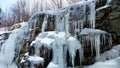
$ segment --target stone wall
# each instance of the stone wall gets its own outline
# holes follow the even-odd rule
[[[118,0],[117,3],[116,3],[113,5],[107,8],[101,10],[97,12],[96,17],[96,28],[104,30],[112,34],[113,38],[113,41],[116,41],[112,43],[120,43],[118,39],[120,38],[120,1]],[[100,0],[102,1],[104,0]]]

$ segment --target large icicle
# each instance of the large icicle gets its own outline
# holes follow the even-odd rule
[[[83,57],[81,56],[83,56],[82,47],[78,40],[73,37],[69,37],[67,41],[68,50],[72,60],[72,66],[74,67],[75,66],[74,62],[76,54],[76,52],[78,49],[80,53],[79,57],[80,55],[80,62],[81,62]]]
[[[91,50],[93,54],[93,50],[95,46],[96,57],[96,61],[100,61],[100,49],[101,45],[100,47],[101,44],[99,43],[102,43],[106,40],[103,39],[102,41],[100,37],[101,35],[106,36],[104,35],[108,33],[107,32],[97,29],[84,28],[80,33],[80,35],[84,35],[83,36],[85,35],[86,37],[85,41],[88,41],[90,40],[91,43]],[[88,39],[89,39],[89,40],[88,40]]]
[[[17,59],[19,52],[20,47],[21,49],[21,45],[25,44],[24,43],[27,32],[27,24],[25,23],[21,23],[21,25],[22,25],[20,29],[13,30],[9,37],[7,41],[2,45],[0,53],[0,67],[5,68],[17,68],[16,61],[16,57]]]
[[[58,33],[58,34],[55,39],[55,44],[53,46],[53,62],[57,64],[62,68],[64,68],[64,67],[66,63],[66,62],[63,61],[65,60],[64,57],[63,47],[64,47],[66,42],[65,33],[64,32],[60,33],[62,32]]]
[[[94,28],[95,30],[95,17],[96,13],[95,8],[96,2],[97,1],[93,0],[90,2],[90,5],[88,5],[90,9],[89,13],[90,11],[90,18],[91,28]]]
[[[95,34],[95,38],[94,41],[95,39],[95,44],[96,56],[96,61],[100,61],[100,34],[96,35]]]

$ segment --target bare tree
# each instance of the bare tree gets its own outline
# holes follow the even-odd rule
[[[29,17],[35,13],[35,12],[47,10],[53,9],[57,9],[62,8],[69,4],[75,3],[79,1],[82,1],[80,0],[17,0],[17,1],[11,8],[11,13],[9,13],[3,12],[2,11],[0,8],[0,14],[1,17],[1,12],[2,12],[2,13],[2,17],[1,18],[0,16],[0,21],[0,22],[4,23],[5,26],[10,26],[15,23],[19,23],[24,21],[28,21]]]
[[[13,7],[11,7],[11,10],[13,14],[12,15],[13,17],[12,18],[14,21],[14,23],[19,23],[24,21],[28,21],[29,15],[29,14],[26,10],[25,8],[27,5],[25,0],[18,0],[16,4],[13,5]]]

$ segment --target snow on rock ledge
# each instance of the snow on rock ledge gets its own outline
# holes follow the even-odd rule
[[[97,29],[85,28],[80,32],[80,35],[90,35],[93,34],[91,35],[96,34],[107,34],[107,32]]]

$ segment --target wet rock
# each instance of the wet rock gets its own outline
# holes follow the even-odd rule
[[[111,12],[109,15],[109,19],[115,19],[120,18],[120,12]]]

